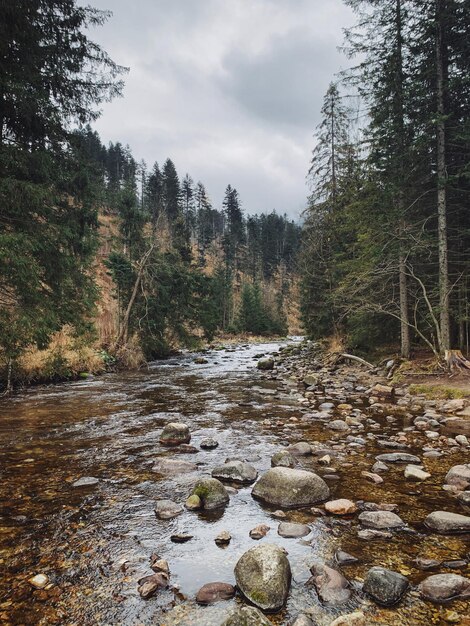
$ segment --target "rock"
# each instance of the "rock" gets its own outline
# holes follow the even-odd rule
[[[361,471],[361,476],[368,479],[376,484],[380,484],[383,483],[383,478],[377,474],[370,472],[365,471]]]
[[[191,495],[196,495],[201,499],[203,509],[210,510],[225,506],[229,501],[229,496],[223,484],[218,480],[214,478],[203,478],[197,482]]]
[[[424,571],[428,570],[435,569],[441,565],[441,561],[434,559],[423,557],[418,556],[415,560],[416,565],[419,569]]]
[[[252,493],[253,496],[270,504],[277,505],[284,507],[297,507],[308,506],[327,499],[330,493],[327,485],[323,479],[314,473],[303,470],[280,467],[276,467],[269,470],[260,478],[253,488]]]
[[[99,479],[95,477],[82,477],[74,482],[73,481],[72,487],[76,488],[83,487],[95,486],[99,483]]]
[[[189,496],[187,500],[186,499],[185,507],[190,511],[202,509],[203,504],[201,499],[198,495],[194,494],[190,496]]]
[[[230,543],[231,539],[231,534],[227,531],[222,531],[215,537],[215,542],[218,546],[227,545]]]
[[[174,543],[185,543],[191,540],[195,536],[188,534],[183,533],[179,533],[177,534],[173,534],[170,536],[170,540]]]
[[[470,506],[470,491],[463,491],[459,493],[458,492],[457,499],[462,505],[466,506]]]
[[[196,364],[206,364],[210,361],[204,357],[196,357],[193,362]]]
[[[441,574],[432,575],[423,580],[418,587],[421,596],[436,603],[443,603],[455,599],[465,599],[470,598],[470,579],[463,576],[451,573]]]
[[[420,464],[420,459],[416,456],[408,453],[400,452],[396,452],[394,453],[389,453],[381,454],[375,457],[377,461],[387,462],[394,463],[403,463]]]
[[[189,443],[191,439],[189,428],[186,424],[178,422],[173,422],[167,424],[164,428],[160,436],[160,443],[167,446],[178,445],[184,443]]]
[[[381,567],[373,567],[367,572],[362,590],[367,594],[377,603],[383,606],[392,606],[398,603],[405,593],[409,585],[407,578],[401,574]]]
[[[345,577],[338,571],[324,564],[315,564],[310,569],[312,576],[312,581],[319,597],[324,603],[332,606],[336,606],[344,603],[348,601],[351,595],[351,591],[349,588],[349,583]]]
[[[336,499],[338,500],[329,501],[325,503],[325,510],[330,513],[337,515],[348,515],[353,514],[357,511],[357,507],[355,503],[350,500],[346,499]]]
[[[335,558],[336,562],[340,565],[350,565],[359,562],[359,559],[350,554],[346,552],[341,550],[337,550],[335,554]]]
[[[41,573],[35,575],[29,579],[28,580],[28,581],[31,585],[37,589],[44,589],[49,583],[49,579],[47,575]]]
[[[308,374],[304,377],[302,382],[308,387],[311,386],[315,386],[319,384],[320,380],[319,376],[315,374],[311,373],[313,374]]]
[[[315,626],[314,622],[310,619],[310,617],[305,614],[301,614],[296,617],[296,618],[292,624],[292,626]]]
[[[166,520],[171,519],[181,514],[184,510],[182,506],[170,500],[160,500],[156,502],[154,511],[157,518],[162,520]]]
[[[379,384],[375,384],[370,391],[370,394],[375,397],[377,397],[382,400],[393,401],[395,397],[395,388],[390,386]]]
[[[261,524],[250,530],[249,535],[252,539],[256,540],[260,540],[262,538],[266,536],[270,529],[270,526],[269,526],[265,524]]]
[[[296,460],[287,450],[283,450],[276,453],[271,457],[271,467],[279,467],[277,466],[293,468],[296,464]]]
[[[384,463],[380,461],[376,461],[372,467],[371,470],[371,472],[375,473],[383,471],[389,471],[390,468]]]
[[[213,449],[218,448],[219,444],[215,439],[211,438],[205,438],[207,439],[203,439],[200,443],[200,447],[203,449]]]
[[[466,435],[457,435],[455,438],[456,442],[461,446],[466,447],[469,445],[469,441]]]
[[[470,462],[469,464],[459,465],[453,466],[448,472],[445,478],[445,482],[448,484],[464,484],[466,483],[470,485]]]
[[[388,511],[367,511],[361,513],[358,518],[360,523],[367,528],[377,529],[375,530],[394,529],[404,527],[405,525],[404,521],[395,513]]]
[[[157,460],[152,469],[154,471],[161,474],[166,475],[176,475],[182,473],[192,472],[197,470],[197,465],[188,461],[173,459],[162,457]]]
[[[151,559],[150,566],[153,571],[157,573],[162,572],[169,576],[170,571],[169,569],[169,565],[167,561],[158,557],[158,555],[152,555]]]
[[[297,523],[281,522],[278,527],[278,534],[285,538],[294,538],[303,537],[309,535],[311,531],[310,527],[307,525]]]
[[[311,445],[306,442],[302,441],[294,444],[289,445],[287,450],[294,456],[306,456],[312,454],[312,450]]]
[[[318,463],[321,465],[327,466],[330,465],[331,461],[331,456],[327,454],[323,456],[318,460]]]
[[[227,583],[217,582],[205,584],[197,593],[196,598],[196,603],[205,605],[214,603],[223,600],[227,600],[235,596],[235,588],[231,585]]]
[[[405,478],[412,480],[421,481],[425,480],[431,476],[431,474],[427,472],[423,471],[421,467],[414,465],[409,464],[405,467],[404,474]]]
[[[199,450],[195,447],[191,445],[187,444],[180,444],[178,447],[177,451],[178,453],[191,454],[195,454],[199,452]]]
[[[159,589],[168,587],[168,577],[164,572],[160,572],[149,576],[144,577],[138,581],[138,592],[143,599],[147,599],[153,596]]]
[[[442,511],[435,511],[427,516],[424,523],[430,529],[442,534],[447,534],[466,533],[470,532],[470,517],[464,515]]]
[[[258,475],[257,470],[251,465],[245,462],[237,460],[233,460],[225,463],[224,465],[214,468],[212,472],[212,477],[221,480],[225,480],[233,482],[238,482],[244,484],[248,484],[254,482]]]
[[[264,358],[259,360],[257,364],[257,368],[261,370],[272,370],[274,367],[274,359],[270,358]]]
[[[340,616],[332,622],[331,622],[330,626],[366,626],[365,617],[364,613],[361,611],[355,611],[355,612],[345,615]]]
[[[220,626],[272,626],[272,624],[257,608],[249,606],[243,605],[234,608],[230,613],[226,620]]]
[[[269,611],[279,610],[286,603],[291,581],[291,570],[289,562],[284,551],[278,546],[266,543],[251,549],[244,553],[235,566],[235,575],[238,588],[247,599],[261,609]]]
[[[344,420],[336,419],[337,420],[333,420],[327,424],[327,426],[330,430],[339,431],[345,431],[349,430],[349,426],[348,425]]]
[[[392,533],[387,531],[372,529],[363,529],[359,530],[357,534],[360,539],[368,541],[376,539],[388,539],[393,537]]]

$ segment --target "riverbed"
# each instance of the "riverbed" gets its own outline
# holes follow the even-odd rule
[[[298,458],[298,465],[327,476],[332,497],[397,504],[408,529],[388,540],[364,541],[358,538],[356,519],[335,519],[306,510],[286,511],[288,520],[309,524],[312,534],[302,539],[285,539],[276,534],[279,521],[272,514],[274,510],[251,498],[251,485],[231,494],[229,506],[212,512],[186,512],[171,520],[157,520],[154,513],[155,500],[168,498],[183,504],[196,480],[230,457],[247,459],[261,474],[270,468],[271,454],[296,441],[335,443],[335,437],[318,421],[303,419],[307,410],[297,384],[280,376],[266,375],[255,368],[260,355],[276,352],[287,342],[236,346],[207,352],[199,365],[192,353],[157,362],[137,372],[114,373],[64,384],[33,388],[0,403],[1,487],[0,554],[0,622],[13,625],[122,626],[154,625],[183,626],[220,626],[226,613],[240,598],[205,607],[195,604],[195,594],[203,584],[218,581],[234,584],[234,567],[239,557],[256,543],[248,532],[262,522],[271,528],[262,542],[276,543],[286,548],[294,577],[286,608],[270,618],[275,625],[288,625],[299,612],[308,610],[320,626],[327,626],[339,615],[361,609],[369,615],[367,624],[446,624],[446,610],[423,601],[411,590],[399,608],[379,609],[360,593],[360,582],[369,567],[379,565],[403,572],[414,586],[426,575],[414,565],[419,554],[448,561],[467,558],[469,547],[464,536],[440,537],[427,532],[422,525],[426,514],[438,509],[460,511],[441,485],[450,466],[468,461],[468,454],[424,460],[432,479],[415,485],[403,480],[403,467],[393,467],[378,486],[360,476],[384,450],[373,441],[349,453],[348,462],[325,469],[314,457]],[[360,562],[342,569],[355,591],[349,604],[339,608],[324,606],[309,583],[309,567],[317,561],[331,563],[338,548],[357,556]],[[146,601],[137,592],[137,580],[152,573],[148,561],[155,552],[170,563],[171,588]],[[159,437],[166,422],[182,421],[189,426],[196,453],[186,454],[160,446]],[[385,439],[409,425],[409,417],[379,414],[373,415]],[[164,475],[153,468],[160,457],[188,461],[197,465],[197,470]],[[41,572],[51,581],[45,589],[34,589],[27,580]],[[218,547],[213,540],[223,530],[228,530],[233,537],[228,547]],[[183,544],[170,542],[170,535],[187,532],[194,538]],[[214,450],[201,450],[199,443],[210,436],[220,443]],[[463,617],[468,611],[468,603],[454,602],[451,609]],[[83,476],[99,479],[93,486],[73,486]],[[468,575],[467,564],[459,569],[440,569]],[[366,411],[366,402],[355,400],[355,406]],[[408,450],[420,455],[419,445]]]

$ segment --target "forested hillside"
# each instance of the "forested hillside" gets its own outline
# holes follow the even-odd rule
[[[299,241],[299,227],[286,217],[272,213],[254,216],[243,210],[237,190],[228,184],[222,207],[213,207],[203,184],[179,175],[170,158],[148,170],[144,162],[137,163],[129,148],[113,142],[106,148],[89,124],[99,116],[99,104],[121,94],[126,68],[120,67],[87,36],[88,29],[104,24],[109,13],[79,6],[72,0],[52,2],[24,0],[6,4],[0,27],[0,226],[0,377],[9,384],[17,378],[49,379],[101,368],[117,360],[129,365],[167,353],[174,345],[192,345],[196,337],[211,340],[217,331],[286,334],[289,296],[294,280],[294,263]]]
[[[357,25],[345,31],[344,51],[352,67],[335,78],[325,95],[321,122],[316,131],[309,177],[311,188],[305,228],[303,262],[303,308],[305,324],[312,336],[339,335],[355,348],[367,352],[380,345],[401,343],[401,356],[409,358],[413,347],[424,347],[438,355],[452,348],[469,349],[470,187],[470,3],[459,0],[346,0],[357,16]]]

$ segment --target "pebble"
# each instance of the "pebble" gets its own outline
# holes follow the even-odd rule
[[[43,589],[48,585],[49,581],[49,579],[47,575],[41,573],[35,575],[29,579],[28,580],[28,581],[31,585],[37,589]]]
[[[222,531],[216,536],[215,541],[215,543],[220,546],[223,545],[228,545],[230,542],[232,537],[230,533],[227,531]]]
[[[270,526],[269,526],[265,524],[261,524],[250,530],[249,535],[252,539],[257,540],[258,540],[266,536],[270,529]]]

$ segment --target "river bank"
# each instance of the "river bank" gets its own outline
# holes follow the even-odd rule
[[[32,389],[0,403],[0,439],[5,461],[2,472],[0,538],[2,575],[0,617],[5,624],[64,624],[220,626],[246,602],[241,595],[203,607],[195,599],[206,583],[236,584],[235,567],[242,556],[254,546],[274,544],[286,549],[292,575],[285,606],[267,617],[268,623],[286,626],[305,613],[317,625],[341,624],[466,624],[469,602],[462,598],[446,605],[424,599],[419,585],[433,573],[455,574],[468,580],[468,534],[441,534],[425,525],[429,515],[439,510],[468,516],[468,507],[459,498],[463,485],[446,481],[450,468],[470,462],[468,447],[458,442],[455,429],[465,418],[467,400],[445,406],[440,401],[421,399],[397,388],[392,403],[370,391],[382,377],[348,365],[325,366],[312,346],[286,342],[233,346],[180,356],[150,365],[145,371],[108,373],[100,377]],[[252,485],[223,480],[229,499],[219,508],[190,510],[183,507],[196,485],[232,457],[243,458],[261,478],[269,472],[274,454],[289,451],[297,470],[312,470],[328,486],[328,502],[347,499],[354,505],[347,515],[334,514],[320,501],[312,506],[294,507],[275,505],[252,497]],[[407,587],[396,606],[387,609],[362,588],[369,571],[378,565],[407,578]],[[344,602],[325,602],[320,587],[313,585],[311,568],[326,565],[340,572],[348,584]],[[169,566],[169,587],[143,600],[141,579],[152,575],[156,555]],[[174,422],[187,424],[190,443],[169,447],[160,442],[164,427]],[[383,511],[397,515],[403,524],[375,529],[363,514]],[[310,533],[302,537],[281,536],[280,521],[304,525]],[[375,459],[378,455],[399,453],[414,454],[419,461],[405,464]],[[160,520],[154,513],[166,499],[176,503],[176,516]],[[419,464],[429,476],[416,481],[405,477],[405,467]],[[261,370],[256,367],[261,358],[273,359],[272,369]],[[36,588],[30,579],[40,574],[46,577],[44,588]],[[256,541],[249,532],[264,525],[265,536]],[[214,541],[224,531],[232,537],[228,544]],[[343,552],[357,559],[339,564]],[[207,447],[206,439],[214,439],[218,447]]]

